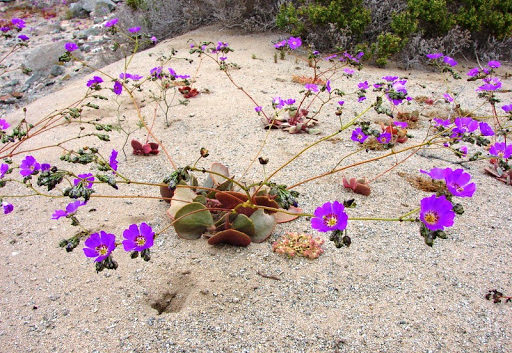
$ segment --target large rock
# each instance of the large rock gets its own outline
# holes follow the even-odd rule
[[[82,18],[87,17],[93,12],[97,15],[103,15],[107,14],[111,12],[116,8],[116,4],[110,0],[81,0],[77,2],[70,5],[70,11],[73,17],[77,17]]]
[[[56,42],[42,45],[36,47],[27,54],[26,61],[25,65],[29,68],[34,72],[46,73],[50,71],[53,66],[58,64],[59,57],[65,53],[65,44],[67,41],[64,40]]]

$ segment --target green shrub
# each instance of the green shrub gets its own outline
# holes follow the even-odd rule
[[[145,3],[145,1],[143,0],[126,0],[126,5],[130,7],[131,9],[136,10],[137,10],[144,7]]]
[[[462,1],[452,1],[458,5],[455,15],[457,23],[462,27],[471,31],[476,36],[482,39],[491,35],[501,40],[512,36],[512,0],[464,0]]]

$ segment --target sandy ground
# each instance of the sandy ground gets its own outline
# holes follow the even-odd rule
[[[337,249],[326,239],[325,252],[318,260],[290,259],[272,253],[271,242],[289,230],[325,236],[312,230],[306,218],[278,226],[269,241],[244,248],[208,245],[204,240],[190,241],[179,239],[171,228],[156,240],[150,263],[132,259],[119,248],[114,254],[119,270],[96,273],[91,259],[85,258],[81,245],[70,254],[58,247],[58,242],[76,231],[67,220],[50,220],[53,210],[64,208],[68,200],[41,198],[8,199],[16,206],[15,211],[2,217],[0,244],[1,260],[0,339],[3,352],[430,352],[512,352],[511,304],[494,304],[483,297],[488,290],[496,288],[510,294],[512,290],[511,262],[512,189],[483,173],[484,161],[468,165],[478,188],[473,199],[462,199],[466,213],[458,217],[446,240],[438,240],[432,249],[425,245],[416,225],[379,222],[349,222],[352,247]],[[204,92],[184,106],[173,108],[168,129],[159,116],[153,129],[180,167],[194,162],[201,147],[206,147],[211,154],[201,167],[218,160],[229,167],[232,175],[241,175],[267,134],[253,110],[254,106],[210,61],[204,61],[197,72],[195,87]],[[188,39],[226,41],[236,51],[227,56],[242,67],[231,74],[268,112],[273,97],[298,98],[301,85],[291,82],[292,75],[311,75],[308,66],[290,56],[274,64],[272,41],[283,38],[276,34],[246,36],[209,26],[165,42],[136,56],[127,72],[147,74],[160,54],[169,54],[171,46],[188,58]],[[445,167],[458,168],[456,156],[437,150],[429,152],[445,160],[415,156],[371,184],[372,196],[364,197],[342,187],[340,173],[299,187],[301,207],[308,212],[327,201],[355,198],[359,207],[348,211],[350,216],[394,217],[413,209],[427,193],[415,189],[396,173],[400,171],[416,174],[420,168]],[[130,223],[148,222],[156,231],[170,223],[165,213],[169,205],[153,198],[115,199],[94,198],[78,213],[83,225],[93,231],[105,230],[119,236]],[[289,185],[332,168],[343,155],[357,149],[348,131],[315,147],[275,176],[275,182]],[[368,80],[371,84],[389,73],[407,77],[410,95],[438,98],[446,91],[442,75],[430,72],[366,68],[351,79],[333,81],[333,86],[352,93],[358,82]],[[266,169],[271,172],[319,136],[272,131],[261,155],[270,159]],[[164,154],[150,157],[133,156],[127,147],[127,158],[120,156],[120,172],[141,181],[159,182],[172,170]],[[28,121],[36,121],[46,114],[74,102],[84,94],[86,79],[80,79],[26,107]],[[122,147],[125,136],[112,132],[110,143],[101,143],[95,138],[86,138],[66,144],[67,148],[98,146],[103,154]],[[472,82],[457,81],[451,88],[465,109],[479,108]],[[346,172],[348,177],[374,176],[392,166],[399,156],[369,165],[361,165]],[[319,115],[321,136],[329,135],[340,127],[333,102]],[[98,194],[158,195],[158,189],[124,184],[118,192],[99,188]],[[98,110],[84,109],[84,116],[115,122],[117,107],[111,101]],[[76,125],[57,129],[31,144],[55,143],[78,132]],[[59,160],[59,149],[35,151],[36,159],[66,168],[70,167]],[[198,64],[173,59],[170,65],[179,73],[194,74]],[[136,120],[136,113],[123,92],[120,112],[127,122]],[[345,121],[371,103],[355,103],[353,97],[346,99]],[[428,118],[423,117],[418,129],[409,130],[414,137],[406,145],[421,141],[428,128]],[[343,160],[344,165],[384,153],[370,150]],[[253,181],[263,178],[260,165],[249,170],[244,180]],[[159,314],[151,305],[168,298],[169,312]],[[101,69],[116,76],[122,71],[123,61]],[[143,112],[148,120],[152,117],[154,105],[147,98]],[[448,104],[440,102],[427,109],[445,111]],[[11,124],[22,115],[20,110],[6,118]],[[145,130],[137,130],[132,136],[144,141]],[[509,92],[501,95],[507,105],[512,100]],[[503,88],[511,89],[511,80],[506,79]],[[377,118],[373,111],[368,114],[370,121]],[[86,166],[80,172],[95,172]],[[416,102],[406,110],[418,109]],[[261,276],[274,275],[278,280]],[[368,102],[375,98],[370,92]]]

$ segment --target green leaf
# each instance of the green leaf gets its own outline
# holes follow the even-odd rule
[[[273,215],[266,214],[263,209],[259,209],[253,213],[250,218],[253,221],[255,229],[255,235],[251,237],[251,240],[256,243],[260,243],[264,241],[269,237],[273,230],[276,224],[276,221]]]
[[[178,187],[174,192],[174,194],[171,200],[171,205],[167,212],[171,219],[174,219],[177,212],[184,206],[191,203],[198,196],[193,191],[188,188]]]
[[[209,226],[213,225],[213,217],[207,208],[202,204],[194,202],[186,205],[179,209],[175,216],[175,220],[174,227],[178,235],[182,238],[191,240],[200,238],[201,235]]]
[[[255,227],[254,223],[250,218],[243,214],[238,214],[232,224],[232,228],[239,231],[244,233],[251,237],[255,236]]]

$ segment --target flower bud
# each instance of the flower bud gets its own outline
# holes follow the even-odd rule
[[[204,158],[208,157],[209,155],[209,151],[205,148],[201,148],[200,151],[201,157]]]
[[[261,165],[266,165],[269,161],[269,159],[267,158],[258,157],[258,160]]]

